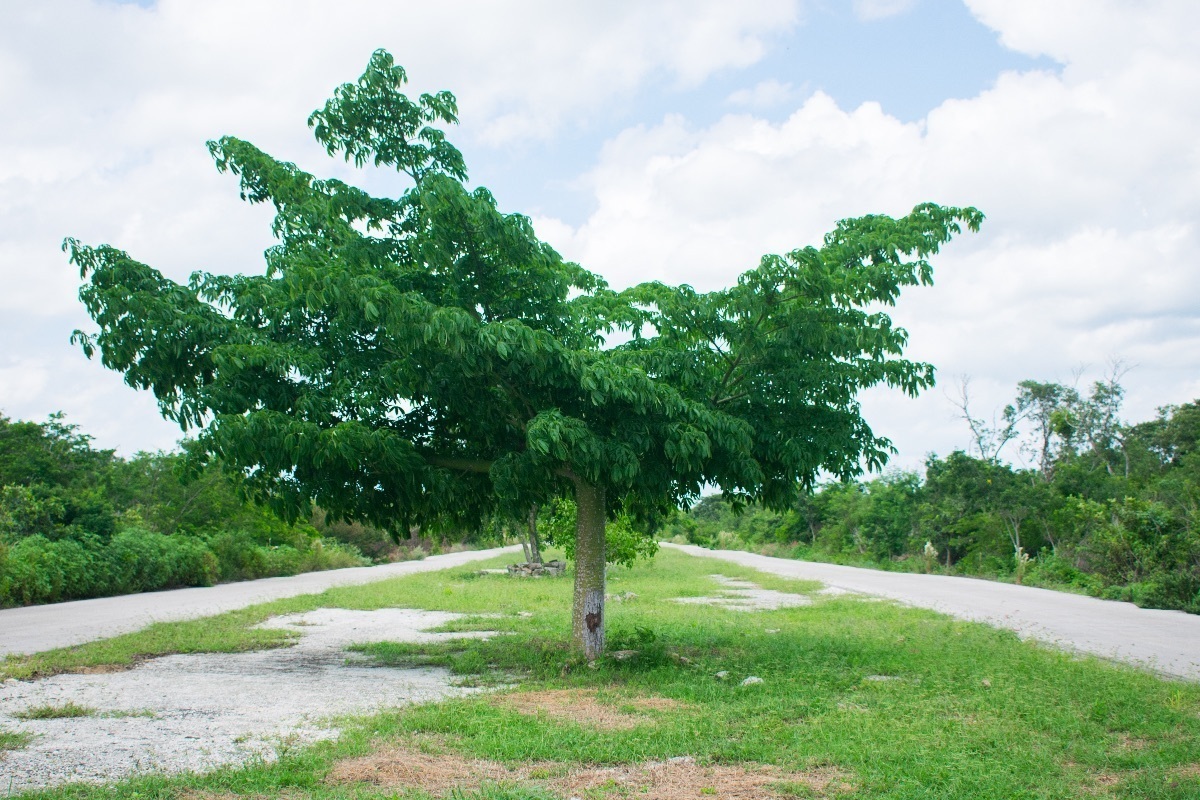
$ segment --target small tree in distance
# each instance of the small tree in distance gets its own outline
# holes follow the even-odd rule
[[[333,516],[392,527],[441,522],[474,523],[497,511],[522,519],[532,505],[571,495],[577,507],[573,628],[574,644],[589,661],[604,651],[605,519],[619,514],[651,526],[658,515],[695,500],[710,482],[735,497],[784,508],[823,471],[846,477],[883,464],[893,448],[862,419],[856,396],[864,388],[883,383],[913,395],[933,384],[933,366],[901,358],[907,336],[878,307],[894,304],[902,286],[931,283],[930,256],[964,225],[976,231],[983,217],[976,209],[919,205],[906,217],[871,216],[840,222],[819,247],[766,256],[730,289],[708,293],[651,282],[619,292],[537,239],[527,217],[501,213],[486,188],[466,189],[466,166],[442,128],[456,122],[456,99],[446,92],[410,99],[400,91],[407,77],[387,52],[377,50],[359,81],[341,86],[308,123],[326,150],[356,164],[388,165],[409,176],[412,186],[397,198],[374,197],[339,180],[320,180],[233,137],[208,143],[218,168],[238,175],[244,200],[274,204],[276,245],[267,251],[263,276],[194,274],[185,287],[109,245],[88,246],[69,238],[64,245],[86,281],[80,297],[100,330],[73,336],[90,358],[96,352],[133,387],[152,389],[165,416],[199,432],[196,453],[239,470],[253,495],[294,516],[315,502]],[[630,339],[608,348],[605,337],[620,330]]]

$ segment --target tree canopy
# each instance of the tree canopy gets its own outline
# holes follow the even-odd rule
[[[293,515],[315,502],[335,516],[389,526],[480,520],[500,508],[520,516],[530,505],[573,493],[577,504],[575,638],[589,658],[603,650],[604,519],[618,511],[645,520],[696,499],[708,483],[739,497],[784,507],[822,471],[847,476],[884,463],[892,446],[863,420],[856,394],[880,383],[914,394],[933,384],[934,367],[902,358],[907,336],[881,309],[894,303],[903,287],[931,282],[930,257],[965,225],[975,231],[983,218],[977,210],[922,204],[905,217],[870,216],[840,222],[821,245],[765,257],[728,289],[708,293],[653,282],[618,291],[538,239],[527,216],[502,213],[486,188],[467,189],[465,160],[444,134],[457,116],[456,100],[447,91],[411,99],[401,91],[407,76],[387,52],[376,51],[358,82],[344,85],[307,122],[327,152],[356,165],[392,166],[409,177],[409,187],[396,198],[376,197],[336,179],[321,179],[231,136],[208,143],[219,170],[236,174],[246,201],[274,204],[276,238],[262,275],[195,274],[182,286],[113,246],[64,243],[85,280],[80,296],[99,330],[74,339],[135,387],[153,390],[164,416],[200,431],[196,453],[237,468],[254,494]]]

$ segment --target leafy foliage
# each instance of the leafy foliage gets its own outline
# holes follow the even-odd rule
[[[110,245],[63,244],[85,280],[80,297],[99,330],[74,339],[133,386],[153,391],[165,416],[200,432],[191,456],[196,470],[216,460],[237,471],[247,492],[293,520],[319,505],[333,518],[393,529],[445,525],[478,528],[496,513],[522,519],[530,507],[575,494],[579,591],[603,598],[604,520],[626,513],[646,532],[677,505],[696,499],[707,483],[774,507],[788,507],[821,471],[848,476],[882,465],[893,448],[861,418],[858,391],[882,383],[913,394],[933,384],[933,367],[902,358],[907,336],[881,309],[894,303],[903,287],[931,282],[930,257],[964,226],[977,230],[983,216],[975,209],[919,205],[906,217],[871,216],[839,222],[821,245],[765,257],[730,289],[707,293],[650,282],[619,292],[537,239],[528,217],[502,213],[486,188],[467,189],[465,163],[443,130],[457,119],[456,101],[446,91],[412,100],[401,92],[406,76],[387,52],[376,51],[359,81],[339,87],[308,123],[328,153],[357,165],[392,166],[410,182],[399,197],[374,197],[339,180],[319,178],[231,136],[208,143],[219,170],[238,176],[243,199],[274,206],[277,244],[268,251],[263,275],[194,274],[185,287]],[[606,338],[621,330],[630,340],[608,348]]]
[[[128,461],[92,448],[89,439],[57,414],[45,423],[19,422],[0,416],[0,605],[33,604],[261,577],[367,563],[358,550],[333,538],[323,539],[311,524],[290,525],[240,496],[237,479],[214,464],[185,483],[181,479],[181,454],[141,454]]]
[[[657,542],[640,531],[635,519],[627,512],[619,511],[615,517],[609,520],[605,528],[606,544],[606,559],[609,563],[630,566],[639,559],[651,559],[658,550]],[[577,508],[573,500],[559,497],[545,511],[540,528],[547,544],[561,548],[568,560],[574,560],[577,519]]]

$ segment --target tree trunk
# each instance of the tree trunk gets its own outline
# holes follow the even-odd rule
[[[577,479],[575,483],[577,515],[575,555],[575,577],[573,607],[573,644],[580,649],[589,662],[595,660],[604,650],[605,633],[604,625],[605,571],[606,564],[605,539],[606,499],[604,489],[589,484]]]
[[[537,520],[538,508],[537,504],[532,504],[528,516],[528,535],[527,558],[527,563],[541,564],[543,563],[537,529]]]

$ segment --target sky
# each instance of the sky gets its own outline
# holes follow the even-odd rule
[[[409,72],[412,92],[450,90],[458,97],[461,123],[451,138],[465,154],[472,184],[489,186],[503,210],[528,214],[542,239],[619,288],[650,278],[710,290],[729,285],[763,255],[815,244],[840,219],[870,213],[902,215],[921,202],[976,206],[988,216],[982,231],[953,240],[934,261],[935,285],[910,289],[891,313],[910,334],[908,357],[937,365],[939,385],[916,399],[879,389],[862,396],[866,420],[899,448],[894,466],[917,469],[928,455],[969,447],[969,432],[954,401],[968,378],[974,415],[987,418],[1011,401],[1021,379],[1088,385],[1121,363],[1128,421],[1149,420],[1160,406],[1200,399],[1200,165],[1200,4],[1190,0],[669,0],[443,2],[250,0],[48,0],[0,4],[0,414],[37,421],[58,410],[103,447],[125,454],[173,448],[181,432],[159,416],[155,402],[70,344],[72,330],[92,327],[77,298],[80,278],[60,249],[64,236],[113,245],[179,281],[195,270],[261,273],[271,211],[240,202],[235,179],[214,169],[204,141],[231,133],[317,174],[350,180],[377,194],[398,194],[406,185],[394,172],[356,170],[323,154],[304,122],[338,84],[358,78],[374,48],[386,47]]]

